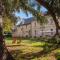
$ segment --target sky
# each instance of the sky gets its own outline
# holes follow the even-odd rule
[[[16,12],[15,14],[18,18],[18,16],[21,18],[29,18],[33,16],[32,14],[28,12],[28,16],[21,10],[20,12]],[[41,7],[41,12],[43,13],[47,11],[47,9],[42,6]]]
[[[29,12],[28,13],[28,17],[21,9],[20,12],[16,12],[15,15],[18,17],[20,17],[20,19],[18,19],[16,25],[18,25],[24,20],[22,19],[26,19],[34,16]],[[41,7],[40,11],[43,13],[44,13],[48,10],[42,6]],[[35,8],[36,10],[36,7]]]

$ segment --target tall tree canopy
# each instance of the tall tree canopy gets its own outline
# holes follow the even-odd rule
[[[43,18],[43,16],[41,15],[39,10],[40,9],[40,4],[43,5],[44,7],[47,8],[53,18],[53,20],[54,20],[56,27],[56,33],[59,34],[58,31],[59,30],[59,24],[58,24],[58,21],[57,19],[56,16],[59,16],[59,13],[60,13],[59,9],[60,10],[60,7],[59,7],[60,6],[60,1],[59,0],[35,0],[38,1],[39,3],[37,3],[37,6],[39,6],[37,7],[38,10],[36,10],[32,6],[34,6],[35,4],[29,4],[30,1],[32,1],[32,0],[0,0],[0,14],[2,16],[2,19],[4,16],[10,17],[11,18],[13,16],[14,16],[13,13],[15,13],[17,10],[19,13],[20,9],[24,10],[25,12],[30,11],[32,14],[38,18],[38,20],[40,20],[40,22],[42,23],[42,22],[45,22],[45,20],[44,20],[45,18]],[[0,52],[1,54],[0,54],[0,60],[2,60],[2,56],[3,54],[1,53],[1,51],[3,52],[3,49],[0,49]],[[0,27],[0,31],[1,33],[0,33],[0,37],[3,37],[3,35],[2,35],[2,28]],[[3,45],[3,42],[1,42],[3,40],[3,38],[2,39],[0,39],[0,42],[1,44],[0,45]],[[39,3],[41,3],[39,4]],[[3,46],[2,47],[3,48]],[[34,3],[35,3],[35,2]],[[13,18],[12,18],[13,19]]]
[[[45,22],[45,18],[40,18],[43,17],[40,13],[40,3],[39,5],[35,0],[34,0],[31,4],[31,1],[33,0],[0,0],[1,5],[0,3],[0,9],[1,11],[0,12],[3,12],[1,13],[4,17],[5,15],[10,17],[11,19],[11,16],[15,16],[12,14],[15,13],[17,10],[19,13],[20,9],[21,9],[25,11],[25,14],[28,10],[29,11],[40,20],[41,23]],[[34,6],[37,5],[37,11],[32,7]],[[35,3],[32,3],[34,2],[35,1]]]
[[[19,13],[20,9],[21,9],[25,11],[25,12],[29,11],[35,16],[39,19],[40,19],[41,24],[44,20],[45,23],[44,19],[46,18],[44,18],[43,17],[40,13],[40,12],[35,10],[32,6],[33,6],[32,3],[29,7],[29,1],[31,0],[0,0],[0,14],[2,17],[2,18],[6,16],[9,18],[11,18],[13,21],[15,19],[13,13],[15,13],[17,10]],[[2,26],[0,26],[1,30],[0,28],[0,34],[1,32],[0,37],[1,38],[2,38],[1,40],[0,38],[0,45],[2,45],[1,50],[0,48],[0,53],[1,53],[0,56],[0,60],[4,60],[2,59],[3,55],[3,51],[4,49],[3,44],[3,40],[2,28],[3,30]],[[38,9],[40,5],[38,3]],[[2,41],[2,42],[1,43],[1,41]],[[41,17],[42,17],[42,18],[41,18]],[[2,52],[1,52],[1,51],[2,51]]]
[[[59,35],[59,32],[60,28],[59,23],[57,17],[59,17],[60,15],[60,0],[35,0],[37,1],[47,9],[51,16],[52,16],[56,26],[56,35]]]

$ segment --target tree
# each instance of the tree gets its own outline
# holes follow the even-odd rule
[[[26,12],[26,11],[30,11],[33,15],[38,17],[38,19],[41,19],[41,21],[40,22],[42,22],[43,19],[41,17],[43,17],[43,16],[41,16],[41,14],[39,13],[39,11],[37,11],[29,6],[28,6],[28,0],[0,0],[0,15],[3,18],[7,16],[8,18],[10,18],[10,19],[15,19],[15,18],[14,16],[13,13],[15,13],[17,11],[19,12],[21,8],[23,10]],[[3,27],[2,26],[0,27],[1,29],[0,29],[0,33],[2,33],[0,34],[0,45],[2,45],[2,48],[0,49],[1,50],[3,51],[4,50],[4,46],[3,46]],[[2,57],[3,57],[3,52],[1,53],[0,60],[2,60]],[[12,16],[13,16],[13,17]],[[13,18],[14,17],[14,18]],[[4,20],[3,20],[4,21]],[[12,20],[13,21],[13,20]],[[2,38],[2,39],[1,38]],[[1,41],[2,41],[2,42]],[[0,51],[1,52],[1,51]]]
[[[25,12],[30,11],[33,15],[37,17],[38,21],[39,19],[41,23],[45,22],[45,20],[44,16],[41,15],[39,10],[38,8],[38,11],[33,8],[34,7],[29,6],[28,1],[31,1],[29,0],[0,0],[0,14],[2,17],[2,18],[6,16],[10,18],[12,19],[16,19],[15,18],[11,18],[13,16],[13,12],[14,14],[17,10],[19,13],[20,9],[21,9],[25,11]],[[59,15],[57,11],[60,9],[56,10],[55,11],[56,7],[53,7],[54,4],[52,6],[52,2],[53,3],[55,2],[56,4],[56,0],[37,0],[40,4],[39,5],[41,4],[42,5],[47,8],[50,13],[52,16],[54,20],[56,27],[56,34],[58,35],[59,34],[58,31],[59,27],[58,20],[56,18],[56,14]],[[0,33],[1,31],[0,37],[3,37],[2,28],[3,29],[1,25]],[[0,39],[0,42],[3,41],[3,39],[4,38]],[[3,43],[4,42],[0,43],[0,45],[3,45]],[[51,4],[51,5],[50,6],[50,1],[52,1]],[[1,56],[3,55],[1,55],[0,58],[2,58]],[[33,3],[32,6],[34,5]],[[39,6],[37,7],[39,8]],[[53,11],[52,12],[52,10],[53,10]],[[3,53],[2,52],[2,54],[3,54]],[[2,60],[3,59],[1,59],[1,60]]]
[[[2,19],[4,20],[3,23],[3,31],[6,32],[12,32],[12,29],[14,25],[14,21],[13,23],[11,19],[10,19],[6,16]]]
[[[59,23],[57,17],[59,17],[60,13],[60,1],[58,0],[35,0],[38,2],[46,8],[53,18],[54,21],[56,26],[56,34],[54,35],[59,35],[59,31],[58,31],[60,28]]]

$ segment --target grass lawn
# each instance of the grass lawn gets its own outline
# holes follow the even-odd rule
[[[9,39],[10,40],[6,39],[5,42],[6,45],[27,45],[28,47],[28,45],[32,46],[36,46],[36,47],[40,46],[44,46],[45,44],[45,42],[35,42],[31,40],[21,40],[20,44],[19,42],[18,44],[16,40],[16,43],[12,43],[13,40]]]
[[[32,40],[21,40],[21,43],[17,44],[17,42],[16,43],[12,44],[12,40],[11,39],[6,39],[6,41],[5,41],[6,45],[11,45],[12,46],[12,45],[20,45],[19,47],[18,46],[17,47],[12,47],[11,48],[9,47],[9,49],[14,49],[11,52],[12,55],[16,60],[57,60],[55,55],[56,53],[60,53],[60,49],[57,49],[53,51],[52,52],[44,56],[43,55],[41,56],[42,53],[44,52],[42,52],[44,50],[44,46],[49,44],[44,42],[32,41]],[[60,58],[60,55],[59,55],[59,58]],[[16,50],[16,49],[18,49]],[[50,47],[49,48],[50,48]],[[48,48],[47,48],[48,49]],[[42,53],[41,53],[42,52]]]

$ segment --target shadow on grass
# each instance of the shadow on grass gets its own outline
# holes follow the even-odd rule
[[[18,59],[23,60],[30,60],[34,58],[39,57],[45,56],[50,53],[52,52],[50,51],[56,50],[54,49],[60,48],[60,43],[59,45],[60,42],[57,43],[57,40],[54,38],[50,39],[47,39],[43,40],[45,39],[41,40],[43,39],[39,40],[34,40],[30,39],[31,42],[44,42],[49,43],[42,46],[41,46],[40,45],[35,47],[39,47],[43,47],[43,50],[39,52],[34,53],[30,53],[22,54],[22,51],[16,51],[13,53],[11,54],[15,56],[12,56],[17,59],[15,60],[20,60]]]
[[[60,38],[58,37],[38,37],[34,38],[21,38],[21,41],[27,41],[27,43],[31,43],[40,42],[44,42],[54,44],[60,43]]]
[[[12,54],[16,60],[20,60],[18,59],[23,60],[29,60],[33,59],[37,57],[38,58],[43,56],[43,57],[50,53],[52,52],[50,51],[56,50],[54,49],[60,48],[59,46],[60,46],[59,44],[56,44],[51,46],[46,46],[42,47],[45,48],[41,51],[35,52],[33,54],[33,52],[22,54],[22,51],[18,50],[16,51],[12,51]]]
[[[60,52],[57,52],[55,55],[56,59],[59,60],[60,60]]]
[[[49,48],[48,46],[48,48],[44,47],[44,50],[41,51],[36,53],[29,53],[31,54],[28,53],[23,55],[22,58],[26,59],[27,60],[28,60],[38,57],[36,58],[40,57],[45,56],[50,53],[52,53],[50,52],[60,47],[58,45],[54,45]]]
[[[3,58],[3,60],[16,60],[14,58],[5,46],[4,47]]]
[[[10,52],[7,52],[7,56],[6,60],[15,60],[15,58],[13,58]]]

